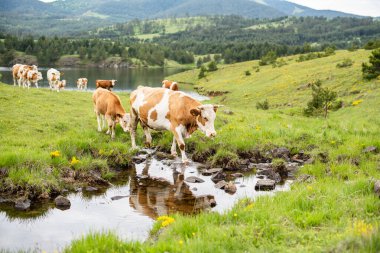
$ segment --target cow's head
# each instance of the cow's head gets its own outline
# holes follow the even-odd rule
[[[115,85],[117,81],[118,80],[111,80],[112,87],[115,86]]]
[[[205,105],[201,105],[191,109],[190,112],[192,115],[196,117],[196,122],[199,129],[208,137],[214,137],[216,136],[216,132],[214,126],[214,120],[215,122],[217,108],[221,107],[221,105],[215,105],[207,104]]]
[[[117,121],[119,122],[121,127],[123,128],[124,132],[128,132],[130,128],[130,115],[131,114],[127,113],[123,115],[118,115]]]

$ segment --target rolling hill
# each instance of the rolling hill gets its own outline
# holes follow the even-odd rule
[[[126,0],[120,1],[114,0],[110,1],[102,0],[89,1],[81,0],[60,0],[50,3],[45,3],[38,0],[22,0],[16,2],[12,0],[4,0],[0,2],[0,32],[16,34],[51,35],[74,35],[98,27],[131,20],[136,19],[149,19],[173,17],[180,17],[206,15],[237,15],[250,18],[272,18],[284,16],[323,16],[327,17],[348,16],[354,16],[356,15],[333,11],[324,11],[316,10],[289,2],[280,0],[211,0],[207,1],[195,0]]]

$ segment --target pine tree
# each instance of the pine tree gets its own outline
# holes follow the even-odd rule
[[[369,63],[371,64],[366,63],[363,63],[362,66],[363,77],[368,80],[373,79],[379,76],[380,76],[380,48],[373,51],[369,58]]]

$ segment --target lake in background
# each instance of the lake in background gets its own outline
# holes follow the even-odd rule
[[[137,86],[141,85],[155,87],[160,87],[162,80],[164,80],[166,76],[172,75],[186,70],[185,69],[171,68],[123,68],[119,69],[107,68],[55,68],[64,73],[61,76],[61,80],[66,80],[67,82],[66,88],[71,89],[76,88],[76,82],[78,78],[86,77],[88,80],[88,89],[95,89],[95,81],[98,79],[102,79],[109,80],[114,79],[118,81],[115,86],[115,90],[128,90],[126,91],[134,90]],[[0,81],[9,84],[13,84],[13,80],[11,68],[7,67],[0,67],[0,72],[2,76]],[[43,79],[37,83],[41,87],[49,87],[47,79],[47,72],[48,68],[39,68],[39,71],[42,72]]]

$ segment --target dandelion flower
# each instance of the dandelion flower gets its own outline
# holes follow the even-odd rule
[[[356,100],[352,102],[352,106],[356,106],[363,102],[363,100]]]
[[[183,243],[183,240],[179,240],[179,244],[182,245],[183,245],[184,241]]]
[[[51,151],[50,156],[53,158],[55,158],[60,156],[60,152],[57,150],[52,152]]]
[[[71,165],[75,165],[79,163],[81,161],[79,160],[74,156],[73,156],[71,161],[70,164]]]

